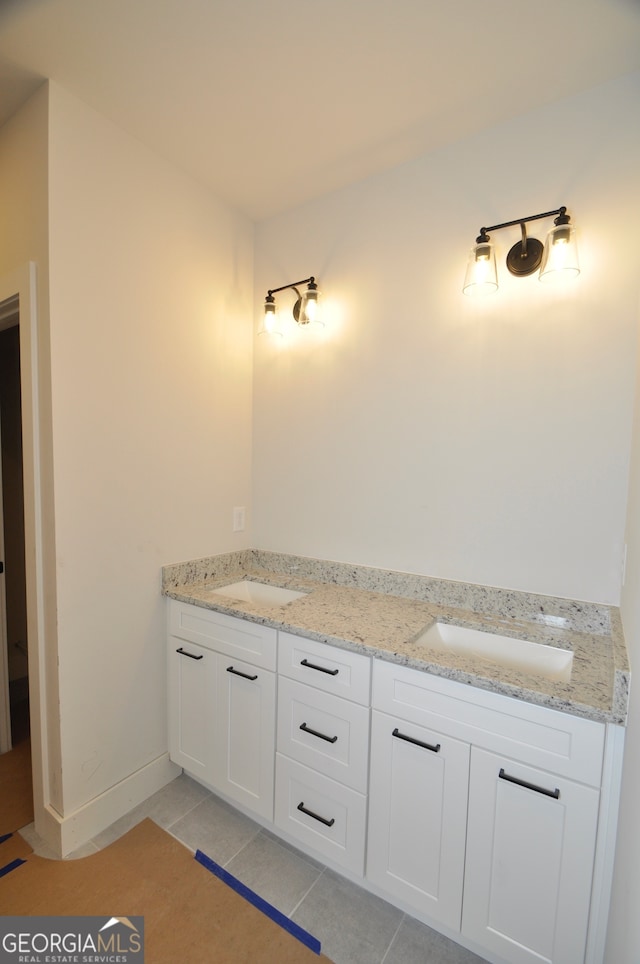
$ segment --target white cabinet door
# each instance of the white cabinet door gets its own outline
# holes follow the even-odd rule
[[[374,710],[372,714],[369,832],[367,877],[417,911],[455,930],[460,930],[465,849],[470,745]]]
[[[195,777],[210,784],[214,776],[215,695],[217,666],[215,653],[197,645],[174,637],[169,637],[168,647],[169,733],[169,753],[172,760]]]
[[[276,698],[276,680],[273,672],[218,654],[218,674],[216,728],[216,758],[213,785],[222,792],[268,820],[273,820],[274,773]]]
[[[465,935],[514,964],[550,962],[557,964],[581,964],[584,960],[591,891],[600,791],[473,747],[471,759],[469,809],[464,906],[462,930]]]

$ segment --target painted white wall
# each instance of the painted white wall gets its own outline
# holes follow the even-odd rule
[[[166,751],[164,605],[159,591],[161,565],[248,546],[250,531],[232,533],[232,506],[250,504],[253,229],[250,223],[54,83],[50,95],[50,298],[62,756],[62,811],[68,815]]]
[[[28,261],[37,259],[40,264],[41,284],[46,285],[41,290],[46,293],[48,249],[47,231],[47,88],[44,84],[0,130],[0,195],[6,228],[0,234],[0,270],[4,275]]]
[[[625,739],[625,754],[614,881],[610,913],[606,959],[617,964],[637,964],[640,946],[640,919],[637,912],[640,902],[640,835],[638,821],[640,810],[640,769],[638,765],[640,742],[640,680],[637,675],[640,665],[640,351],[637,360],[637,380],[626,536],[628,550],[625,581],[622,590],[621,613],[632,670],[632,681],[629,714]],[[637,322],[640,330],[640,310]]]
[[[267,289],[313,274],[318,277],[327,302],[327,325],[321,337],[297,330],[279,346],[256,338],[254,384],[254,544],[259,547],[561,596],[618,604],[635,372],[640,128],[629,120],[637,115],[640,76],[634,75],[532,113],[259,224],[256,231],[256,316]],[[461,293],[467,254],[480,227],[567,205],[578,230],[582,275],[560,290],[507,274],[503,258],[520,236],[518,227],[493,234],[500,256],[500,291],[490,299],[470,299]],[[542,238],[552,223],[549,219],[530,231]],[[284,292],[278,303],[289,312],[294,296]]]

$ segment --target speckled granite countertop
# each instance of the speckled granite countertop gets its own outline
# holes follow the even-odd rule
[[[618,610],[613,607],[446,581],[422,576],[254,550],[244,550],[162,568],[162,592],[170,598],[233,615],[353,651],[405,665],[463,683],[597,721],[625,724],[630,680],[629,662]],[[435,619],[573,651],[573,667],[570,682],[559,682],[466,655],[428,649],[415,641]],[[246,578],[307,593],[284,606],[251,603],[212,593],[214,589]]]

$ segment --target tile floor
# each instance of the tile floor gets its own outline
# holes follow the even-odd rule
[[[250,819],[229,806],[189,777],[183,774],[119,820],[73,854],[69,859],[86,856],[108,845],[144,818],[149,817],[192,850],[201,850],[273,905],[320,940],[323,953],[336,964],[481,964],[483,959],[463,948],[293,848]],[[38,838],[32,824],[20,831],[32,848],[42,856],[54,856]]]

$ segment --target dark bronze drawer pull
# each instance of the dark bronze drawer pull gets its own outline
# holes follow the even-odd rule
[[[337,735],[330,737],[326,735],[307,726],[306,722],[303,722],[299,728],[301,730],[325,741],[334,744],[338,739]]]
[[[325,825],[325,826],[330,827],[335,823],[334,817],[329,820],[323,817],[318,815],[311,811],[305,808],[304,804],[302,801],[297,807],[298,810],[302,812]]]
[[[195,660],[199,660],[203,659],[203,654],[196,655],[184,650],[181,646],[176,651],[178,654],[183,655]]]
[[[558,800],[560,796],[560,790],[557,788],[552,791],[520,779],[506,774],[502,767],[499,772],[499,778],[509,782],[544,795],[551,797]]]
[[[431,745],[412,737],[402,734],[396,727],[392,733],[392,736],[436,753],[440,752],[441,746],[439,743],[435,745]]]
[[[340,672],[338,668],[332,670],[321,666],[310,663],[306,658],[301,661],[301,665],[327,674],[335,676]]]
[[[253,681],[258,680],[258,674],[254,675],[249,675],[237,670],[233,666],[229,666],[226,671],[233,674],[241,677],[248,680]]]

